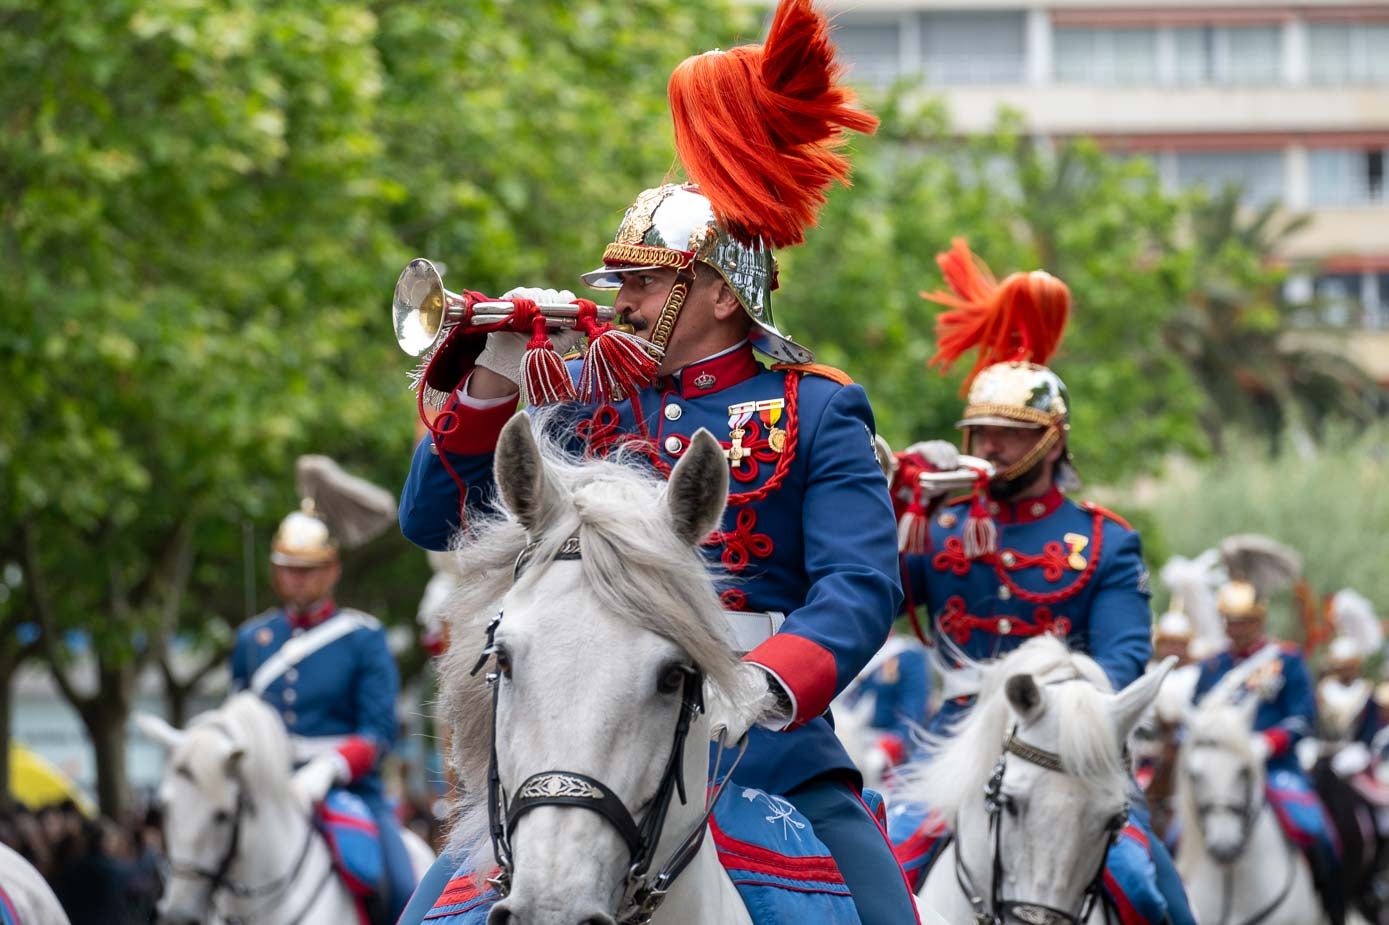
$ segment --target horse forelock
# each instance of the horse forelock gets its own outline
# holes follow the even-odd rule
[[[681,541],[673,531],[665,496],[666,486],[636,454],[614,453],[604,460],[576,458],[548,438],[555,416],[538,416],[533,423],[547,473],[559,489],[560,509],[549,514],[544,536],[533,538],[504,511],[474,521],[453,550],[456,573],[466,577],[448,605],[451,643],[441,661],[439,711],[452,730],[454,768],[459,780],[459,796],[453,805],[450,850],[483,871],[492,865],[487,823],[486,778],[490,757],[492,706],[484,672],[471,673],[486,639],[485,631],[513,583],[514,568],[520,554],[534,541],[518,584],[543,583],[546,567],[569,537],[579,535],[583,583],[604,613],[667,639],[684,651],[714,685],[735,690],[738,660],[725,635],[721,605],[713,584],[714,574],[698,550]]]
[[[1050,709],[1065,720],[1057,723],[1057,742],[1027,741],[1031,745],[1056,752],[1067,772],[1083,779],[1091,787],[1105,793],[1122,792],[1127,776],[1106,697],[1113,690],[1103,671],[1090,657],[1068,650],[1060,639],[1041,635],[994,663],[980,666],[983,675],[977,703],[966,717],[943,735],[925,737],[931,758],[906,770],[900,788],[909,797],[931,806],[948,822],[952,823],[967,800],[979,800],[1001,754],[1004,740],[1017,720],[1003,689],[1009,677],[1026,673],[1048,686]]]
[[[185,750],[195,771],[212,772],[197,775],[199,780],[226,779],[221,768],[206,768],[205,763],[211,758],[221,763],[226,755],[221,749],[205,749],[197,747],[209,736],[216,736],[226,740],[231,747],[242,749],[243,755],[238,764],[238,773],[247,792],[257,797],[289,798],[292,767],[288,736],[277,713],[253,693],[243,692],[232,696],[219,708],[199,715],[190,722]]]
[[[1190,751],[1196,748],[1213,748],[1227,752],[1252,769],[1256,783],[1255,793],[1261,792],[1263,769],[1253,750],[1253,736],[1247,714],[1236,704],[1223,700],[1215,702],[1206,701],[1187,716],[1187,727],[1178,761],[1176,798],[1183,829],[1182,852],[1198,858],[1206,854],[1204,834],[1198,819],[1198,812],[1189,769]]]

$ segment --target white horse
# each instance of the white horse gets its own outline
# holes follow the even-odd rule
[[[511,518],[473,526],[459,564],[472,579],[460,589],[450,647],[441,670],[442,715],[454,724],[453,755],[463,796],[450,847],[473,871],[494,872],[506,895],[491,911],[490,925],[610,925],[646,907],[653,925],[748,925],[750,917],[707,834],[706,785],[710,775],[708,741],[717,726],[741,731],[765,707],[766,684],[756,669],[741,662],[727,639],[720,602],[698,544],[720,524],[727,493],[728,461],[710,433],[698,431],[666,484],[638,469],[606,460],[575,464],[539,447],[523,414],[503,429],[496,454],[498,489]],[[478,652],[493,659],[485,685]]]
[[[195,717],[184,732],[147,713],[135,717],[143,734],[168,748],[168,760],[158,795],[165,817],[165,847],[172,875],[159,907],[161,921],[174,925],[198,925],[213,917],[253,925],[335,925],[357,921],[355,900],[336,873],[328,844],[311,820],[312,804],[323,797],[292,777],[289,739],[277,713],[252,693],[234,695],[220,707]],[[416,835],[402,831],[417,877],[432,864],[433,854]]]
[[[1123,747],[1130,732],[1156,694],[1170,664],[1170,660],[1115,694],[1099,665],[1052,636],[1040,636],[984,668],[977,705],[949,736],[932,741],[932,757],[906,769],[901,796],[931,806],[954,834],[921,887],[920,898],[950,922],[987,921],[1069,923],[1106,921],[1100,889],[1107,851],[1126,819],[1129,772]]]
[[[1309,925],[1325,921],[1305,855],[1286,838],[1265,798],[1265,763],[1254,753],[1252,724],[1259,700],[1252,697],[1237,706],[1223,698],[1211,696],[1188,716],[1186,737],[1179,755],[1177,798],[1178,816],[1182,834],[1176,861],[1196,913],[1203,922],[1237,925],[1255,921],[1268,925]]]
[[[20,925],[69,925],[69,920],[62,906],[43,876],[19,854],[0,842],[0,921],[16,920]]]

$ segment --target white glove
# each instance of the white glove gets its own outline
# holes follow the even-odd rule
[[[323,801],[328,793],[335,785],[347,783],[350,779],[350,771],[344,758],[335,751],[317,756],[294,773],[292,784],[294,791],[306,806],[313,806]]]
[[[476,365],[490,370],[520,386],[522,366],[527,345],[531,338],[530,334],[506,331],[498,331],[488,335],[484,349],[476,361]],[[517,287],[500,296],[500,301],[521,298],[538,303],[560,304],[575,301],[575,295],[567,290],[544,289],[529,287]],[[577,330],[563,330],[550,332],[550,341],[559,354],[566,354],[581,342],[583,335]]]
[[[1271,754],[1272,750],[1272,746],[1265,734],[1255,734],[1251,742],[1251,751],[1256,761],[1260,763],[1266,762]]]
[[[906,453],[920,455],[929,464],[938,471],[951,471],[959,468],[959,450],[954,444],[944,440],[932,440],[915,443],[907,448]]]
[[[737,669],[736,691],[715,690],[713,708],[711,712],[711,736],[716,739],[723,733],[727,745],[732,746],[742,740],[752,726],[762,725],[775,731],[783,728],[792,718],[779,702],[776,690],[780,685],[764,668],[749,662],[742,662]]]
[[[1371,755],[1369,749],[1361,742],[1350,742],[1333,755],[1330,761],[1330,767],[1337,776],[1343,779],[1353,777],[1368,769],[1371,763]]]

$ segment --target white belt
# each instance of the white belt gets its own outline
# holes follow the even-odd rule
[[[300,736],[296,735],[290,737],[290,742],[292,761],[296,766],[307,762],[320,755],[336,751],[352,737],[348,735],[322,736]]]
[[[724,610],[733,645],[740,654],[746,654],[776,634],[785,622],[785,614],[780,612],[749,612]]]

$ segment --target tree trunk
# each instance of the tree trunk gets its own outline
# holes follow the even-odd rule
[[[86,704],[80,713],[92,745],[95,762],[97,799],[101,813],[112,819],[121,819],[127,802],[126,753],[126,725],[129,715],[129,706],[123,697],[110,696],[96,698]]]

